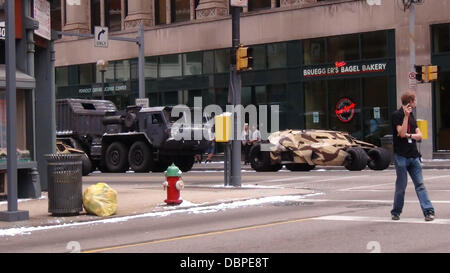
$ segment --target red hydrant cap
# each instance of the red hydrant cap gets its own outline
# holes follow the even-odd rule
[[[165,176],[168,177],[181,177],[182,173],[181,171],[176,165],[172,164],[173,165],[169,166],[165,173]]]

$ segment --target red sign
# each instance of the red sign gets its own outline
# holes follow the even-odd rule
[[[351,122],[354,117],[355,113],[356,104],[352,102],[349,98],[341,98],[343,99],[339,100],[336,106],[336,112],[335,110],[336,115],[340,121],[341,121],[345,123]]]
[[[346,66],[347,65],[345,61],[341,61],[343,62],[336,62],[335,65],[337,68]]]

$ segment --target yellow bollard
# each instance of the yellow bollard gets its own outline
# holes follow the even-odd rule
[[[417,125],[421,132],[424,140],[428,139],[428,124],[427,120],[418,119],[417,121]]]

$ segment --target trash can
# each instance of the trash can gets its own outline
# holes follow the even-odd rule
[[[381,147],[387,149],[389,152],[391,160],[391,164],[393,164],[393,136],[391,135],[385,135],[384,137],[380,138],[381,143]]]
[[[44,156],[47,163],[47,172],[48,186],[49,212],[56,216],[61,215],[77,215],[83,210],[82,193],[82,155],[78,154],[52,154]]]

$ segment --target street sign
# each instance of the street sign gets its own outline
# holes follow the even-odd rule
[[[95,29],[94,42],[94,46],[97,47],[108,48],[108,44],[109,38],[108,40],[109,35],[109,31],[108,27],[104,27],[96,26]]]
[[[37,35],[47,40],[51,40],[51,20],[50,3],[46,0],[34,0],[34,19],[39,22],[39,28],[33,32]]]
[[[1,22],[0,23],[0,40],[5,40],[6,34],[5,22],[3,21]]]
[[[410,72],[408,77],[410,78],[408,79],[415,80],[416,78],[416,72]]]
[[[230,0],[230,5],[236,7],[247,7],[248,5],[248,0]]]
[[[148,108],[149,106],[149,99],[147,98],[143,98],[139,99],[140,98],[136,99],[136,106],[140,106],[144,108]]]

